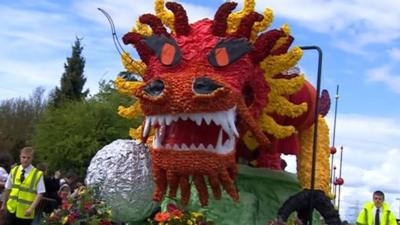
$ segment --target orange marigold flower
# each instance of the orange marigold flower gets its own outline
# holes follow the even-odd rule
[[[155,220],[158,222],[163,222],[168,221],[169,217],[170,219],[170,214],[168,212],[160,213],[160,212],[155,215]]]

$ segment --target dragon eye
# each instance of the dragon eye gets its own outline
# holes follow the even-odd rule
[[[179,48],[175,41],[175,40],[168,38],[163,35],[153,35],[149,37],[148,37],[143,40],[146,44],[156,55],[162,64],[166,66],[170,66],[175,65],[179,63],[181,59],[181,53]]]
[[[161,80],[154,80],[145,85],[145,86],[143,90],[149,95],[154,97],[159,96],[161,95],[164,89],[164,82]]]
[[[252,48],[250,43],[245,39],[237,39],[231,38],[233,39],[224,39],[220,41],[219,42],[211,51],[208,55],[208,59],[211,65],[215,66],[216,67],[222,67],[230,64],[241,58],[244,55],[249,52]]]
[[[131,73],[127,71],[123,71],[121,72],[117,75],[127,81],[143,81],[143,78],[138,75]]]

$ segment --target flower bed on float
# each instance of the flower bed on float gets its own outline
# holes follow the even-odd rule
[[[102,201],[98,200],[96,193],[94,189],[83,187],[79,192],[77,196],[68,198],[68,200],[62,204],[61,208],[56,210],[49,215],[45,215],[41,223],[43,225],[107,225],[111,225],[111,211],[109,207]]]

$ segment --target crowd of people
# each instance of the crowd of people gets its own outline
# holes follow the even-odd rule
[[[72,197],[77,194],[82,185],[76,173],[69,171],[63,175],[60,171],[56,171],[53,175],[49,175],[46,163],[40,163],[35,166],[31,165],[34,157],[34,151],[32,147],[24,147],[20,152],[19,158],[20,164],[16,164],[12,165],[12,160],[10,154],[0,153],[0,191],[1,195],[0,202],[1,207],[0,212],[0,225],[38,225],[44,213],[50,213],[64,204]]]

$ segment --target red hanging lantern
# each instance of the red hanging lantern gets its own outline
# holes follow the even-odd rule
[[[332,146],[330,148],[330,152],[332,155],[336,153],[337,151],[336,147]]]
[[[338,186],[339,184],[339,186],[344,184],[344,179],[340,177],[341,178],[337,178],[335,182]]]

